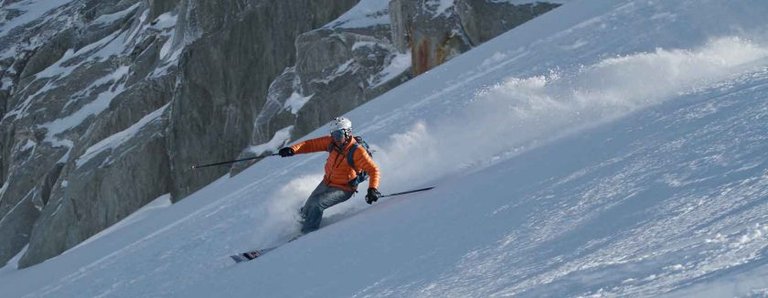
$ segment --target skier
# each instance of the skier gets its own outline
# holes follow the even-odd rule
[[[379,169],[367,151],[352,134],[352,124],[350,120],[343,117],[337,117],[331,123],[330,135],[305,141],[289,147],[281,148],[278,154],[282,157],[288,157],[297,154],[325,151],[329,153],[325,166],[325,174],[323,179],[309,197],[299,212],[303,220],[301,232],[305,234],[318,229],[325,209],[348,200],[356,191],[357,185],[360,181],[360,176],[370,175],[369,187],[365,198],[367,203],[371,204],[379,199],[381,195],[377,189],[379,184]]]

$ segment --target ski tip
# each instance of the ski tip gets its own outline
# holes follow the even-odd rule
[[[275,249],[273,248],[269,248],[271,249],[256,250],[229,256],[237,263],[248,261],[255,259],[259,257],[268,251]]]

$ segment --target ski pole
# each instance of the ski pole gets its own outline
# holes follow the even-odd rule
[[[220,165],[230,164],[242,161],[252,160],[264,158],[270,156],[276,156],[280,155],[278,153],[274,153],[274,154],[263,155],[259,156],[240,159],[227,161],[213,163],[209,164],[198,165],[194,165],[190,168],[194,169],[213,166]]]
[[[383,195],[380,198],[396,196],[406,194],[425,191],[435,188],[434,186],[430,187],[412,190],[401,192],[391,194]]]

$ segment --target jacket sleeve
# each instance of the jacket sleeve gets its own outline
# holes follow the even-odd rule
[[[316,152],[327,151],[330,145],[332,140],[330,136],[326,136],[318,138],[312,139],[290,146],[297,155],[298,154]]]
[[[368,153],[363,149],[361,148],[357,150],[356,149],[354,158],[355,162],[355,165],[359,165],[361,169],[367,172],[370,177],[369,188],[378,188],[380,179],[380,171],[378,167]]]

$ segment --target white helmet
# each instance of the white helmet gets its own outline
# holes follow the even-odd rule
[[[351,132],[352,128],[352,124],[350,120],[346,118],[342,117],[336,117],[335,119],[331,121],[330,126],[330,132],[333,132],[339,130],[345,130],[349,132]]]

